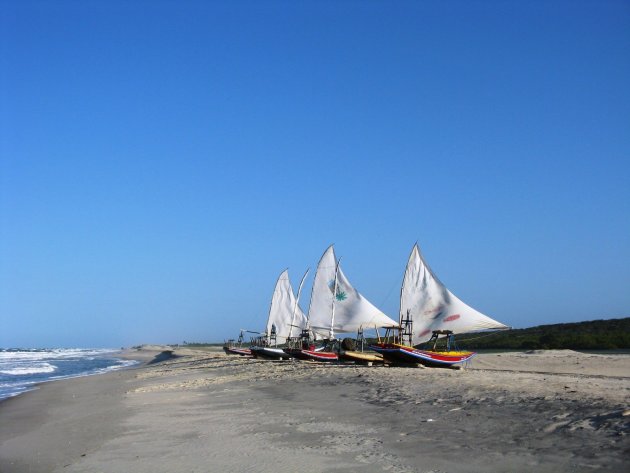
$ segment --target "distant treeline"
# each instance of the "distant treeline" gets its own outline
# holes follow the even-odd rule
[[[630,317],[627,318],[602,320],[537,326],[529,328],[501,331],[485,334],[480,333],[468,334],[460,334],[456,335],[456,341],[461,349],[513,349],[517,350],[550,349],[599,350],[630,349]],[[181,344],[190,347],[204,347],[221,346],[222,343],[184,342]],[[377,341],[369,338],[366,341],[366,346]]]
[[[591,350],[630,349],[630,318],[600,320],[572,323],[545,325],[522,329],[516,329],[488,334],[462,334],[455,338],[460,346],[467,349],[558,349]]]

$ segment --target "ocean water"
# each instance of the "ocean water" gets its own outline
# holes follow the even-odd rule
[[[113,349],[0,349],[0,400],[34,389],[37,383],[60,379],[98,374],[120,369],[135,365],[137,361],[117,358]]]

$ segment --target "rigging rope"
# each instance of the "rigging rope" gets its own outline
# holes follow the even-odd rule
[[[463,339],[457,339],[458,343],[460,342],[467,341],[476,340],[490,336],[494,335],[498,332],[490,332],[492,333],[485,334],[475,337]]]
[[[382,302],[380,306],[380,307],[384,307],[385,304],[390,297],[393,291],[398,284],[396,281],[395,281],[390,288],[388,292]]]

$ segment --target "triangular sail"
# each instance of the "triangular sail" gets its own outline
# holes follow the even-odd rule
[[[306,327],[306,317],[301,309],[295,296],[289,279],[288,270],[284,270],[280,275],[277,281],[272,298],[269,316],[266,329],[266,333],[268,340],[275,327],[276,341],[277,345],[285,343],[291,332],[299,334],[301,330]]]
[[[417,244],[415,244],[410,255],[403,281],[401,292],[400,313],[401,321],[409,315],[413,323],[413,331],[412,344],[415,345],[429,340],[433,330],[450,330],[456,333],[460,333],[494,329],[508,329],[509,327],[481,313],[464,303],[447,289],[434,274],[424,260],[420,252]]]
[[[313,285],[309,314],[309,324],[312,330],[323,336],[333,338],[335,333],[346,333],[355,332],[360,328],[367,329],[385,327],[395,327],[399,325],[367,300],[351,285],[338,264],[332,244],[324,253],[319,262]],[[334,303],[334,325],[332,319],[332,313]]]

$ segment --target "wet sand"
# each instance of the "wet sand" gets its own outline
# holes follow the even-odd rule
[[[231,356],[215,351],[176,350],[175,357],[135,369],[44,384],[40,389],[0,403],[0,473],[49,472],[212,472],[216,471],[283,472],[307,471],[312,472],[555,472],[630,471],[630,355],[600,355],[563,351],[481,354],[464,370],[327,365],[304,362],[273,362]],[[160,351],[144,351],[130,355],[153,359]]]

